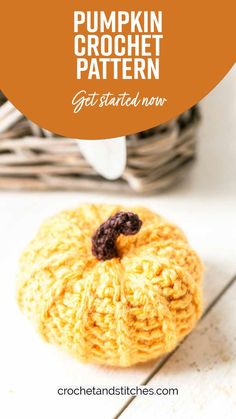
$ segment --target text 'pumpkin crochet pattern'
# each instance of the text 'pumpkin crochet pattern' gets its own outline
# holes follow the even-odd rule
[[[201,291],[202,265],[196,253],[191,249],[183,232],[160,216],[144,208],[125,209],[117,206],[85,204],[76,209],[62,212],[46,221],[21,257],[18,293],[18,300],[21,308],[35,323],[41,335],[49,342],[59,345],[83,361],[116,366],[127,366],[152,359],[172,350],[193,328],[201,314],[202,300]]]

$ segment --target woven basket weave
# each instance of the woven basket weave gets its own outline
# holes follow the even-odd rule
[[[133,190],[140,193],[151,192],[163,189],[174,183],[184,176],[194,159],[196,152],[196,133],[200,118],[199,111],[196,106],[182,114],[176,119],[165,124],[127,137],[127,166],[122,177],[114,182],[106,180],[96,173],[90,166],[80,153],[77,141],[56,136],[47,130],[41,128],[27,119],[0,93],[0,189],[53,190],[61,189],[70,190],[89,190],[100,189],[114,191],[128,191]]]

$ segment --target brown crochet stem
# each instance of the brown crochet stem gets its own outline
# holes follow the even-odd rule
[[[118,250],[116,246],[116,241],[119,235],[135,235],[141,229],[142,222],[137,215],[131,212],[119,212],[112,216],[98,228],[92,238],[92,252],[95,257],[99,260],[108,260],[117,257],[119,257]]]

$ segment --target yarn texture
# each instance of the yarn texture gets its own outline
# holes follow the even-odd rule
[[[201,285],[203,268],[200,259],[190,247],[184,233],[177,227],[158,215],[145,208],[125,208],[118,206],[85,204],[73,210],[66,210],[44,222],[35,238],[21,256],[18,289],[18,301],[21,308],[35,324],[40,334],[49,342],[60,346],[82,361],[124,367],[158,357],[174,349],[179,342],[192,330],[201,314],[202,306],[202,296]],[[116,241],[117,256],[108,260],[99,260],[92,252],[92,237],[96,237],[96,230],[110,217],[122,211],[131,211],[138,216],[141,221],[137,234],[128,235],[120,234]]]

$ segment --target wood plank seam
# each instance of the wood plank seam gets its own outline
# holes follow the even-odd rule
[[[236,273],[231,280],[227,283],[213,300],[204,311],[204,312],[199,322],[200,322],[205,319],[206,316],[210,313],[213,308],[221,299],[224,295],[233,285],[236,281]],[[147,385],[153,378],[162,368],[168,361],[178,350],[182,345],[188,337],[189,335],[183,339],[183,340],[180,345],[176,347],[173,351],[163,358],[154,369],[148,376],[140,385]],[[138,396],[133,396],[128,399],[128,400],[114,417],[113,419],[118,419],[122,414],[130,405],[135,399]]]

